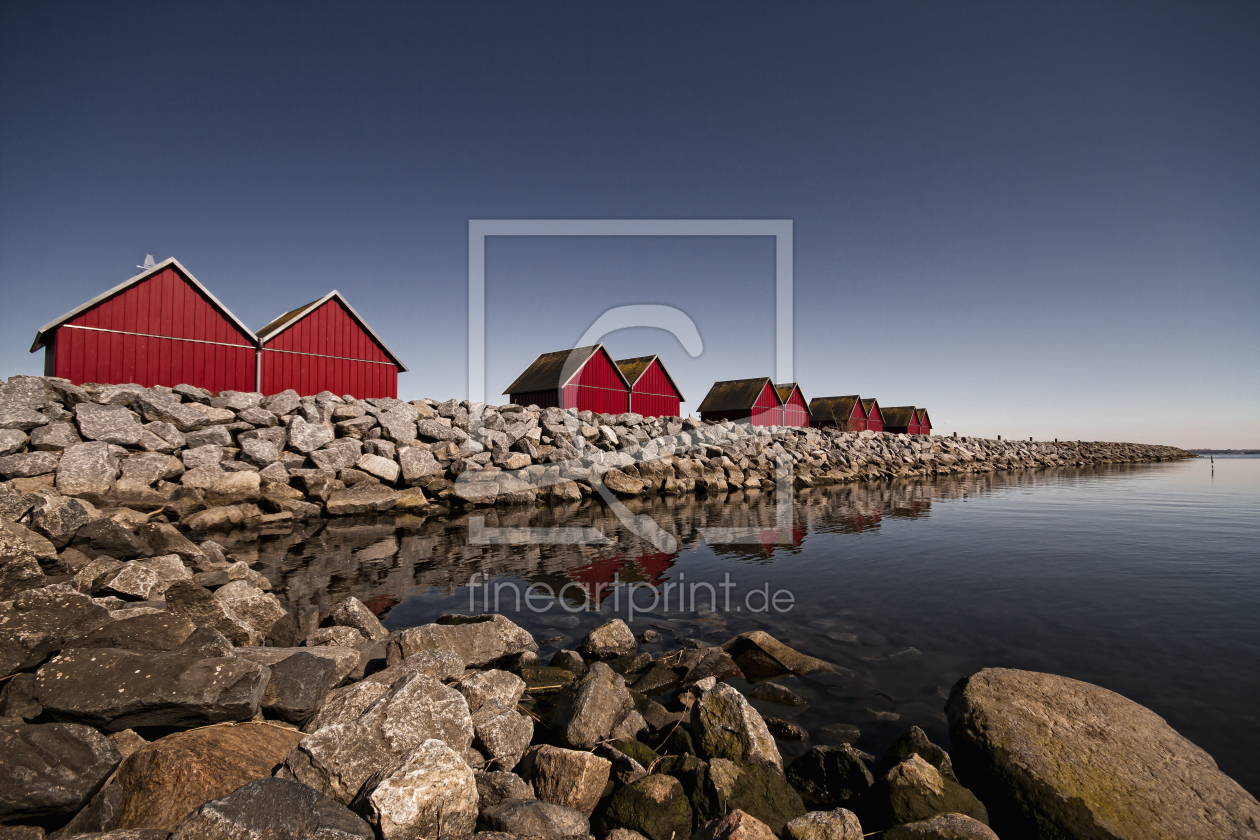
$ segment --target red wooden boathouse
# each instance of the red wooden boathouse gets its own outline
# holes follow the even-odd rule
[[[884,431],[903,434],[914,435],[919,434],[919,429],[917,408],[913,406],[898,406],[883,408]]]
[[[930,436],[931,434],[931,422],[929,414],[925,408],[919,408],[919,420],[920,434]]]
[[[783,405],[776,388],[768,377],[716,382],[698,408],[704,421],[719,421],[728,420],[760,426],[782,425]]]
[[[510,395],[511,404],[584,410],[608,414],[621,414],[629,411],[631,388],[624,375],[602,344],[541,354],[503,393]]]
[[[790,383],[786,384],[776,384],[775,388],[782,404],[782,418],[781,425],[795,427],[808,427],[810,423],[810,414],[808,405],[797,383]]]
[[[321,298],[284,314],[261,329],[257,335],[259,350],[257,391],[271,395],[291,388],[304,396],[326,391],[359,399],[387,397],[397,398],[397,374],[408,369],[338,292],[334,290]]]
[[[883,414],[876,398],[874,398],[860,400],[866,415],[866,424],[867,430],[875,432],[881,432],[885,430]]]
[[[76,383],[136,383],[143,386],[189,384],[214,392],[225,390],[255,390],[255,336],[174,258],[168,258],[70,311],[38,330],[30,352],[45,348],[45,375],[61,377]]]
[[[684,397],[657,355],[619,360],[615,363],[631,388],[630,399],[630,411],[648,417],[680,417],[680,407]]]
[[[819,428],[834,428],[840,431],[863,431],[867,429],[865,412],[862,406],[862,401],[858,395],[817,398],[809,402],[809,409],[812,425]]]

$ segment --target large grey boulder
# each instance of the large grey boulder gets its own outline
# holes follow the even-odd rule
[[[863,840],[863,831],[858,817],[850,811],[842,808],[829,811],[813,811],[790,821],[785,825],[783,834],[786,840]]]
[[[119,464],[121,480],[147,487],[159,480],[175,481],[186,469],[181,461],[168,454],[157,452],[150,452],[143,454],[135,454],[121,460]]]
[[[418,417],[418,413],[414,406],[403,403],[379,415],[377,419],[385,437],[389,440],[399,444],[404,444],[416,441],[417,437],[416,421]]]
[[[1260,823],[1260,803],[1218,768],[1214,760],[1148,709],[1113,692],[1091,684],[1044,673],[994,668],[977,672],[955,684],[946,707],[956,770],[990,808],[999,828],[1006,825],[1047,838],[1232,838],[1254,836]]]
[[[56,549],[51,542],[41,535],[18,523],[0,520],[0,601],[14,598],[17,592],[44,586],[44,576],[40,564],[53,562],[57,555]]]
[[[32,450],[41,451],[62,451],[83,441],[72,424],[61,421],[57,421],[37,428],[31,431],[29,445]]]
[[[986,824],[989,820],[987,809],[972,793],[957,782],[942,776],[938,770],[917,754],[912,754],[909,758],[892,768],[872,789],[868,810],[873,816],[873,827],[885,827],[923,820],[942,813],[961,813]]]
[[[262,707],[267,714],[301,727],[314,713],[328,692],[339,682],[337,663],[331,659],[308,652],[300,652],[285,658],[271,667],[271,675],[263,698]]]
[[[177,581],[168,587],[165,593],[166,608],[173,613],[184,616],[196,625],[209,625],[237,645],[259,645],[266,636],[234,612],[225,599],[216,598],[214,593],[192,581]]]
[[[43,491],[35,495],[36,499],[31,509],[31,524],[34,529],[44,535],[55,547],[62,548],[68,544],[80,527],[87,524],[97,513],[92,505],[72,497],[62,496],[50,491]]]
[[[18,478],[28,478],[55,473],[62,453],[42,451],[43,452],[30,452],[0,457],[0,477],[11,479]]]
[[[400,473],[400,467],[394,460],[373,454],[363,454],[356,463],[356,468],[365,472],[387,483],[392,483],[396,481]]]
[[[427,477],[445,474],[445,468],[425,445],[402,446],[398,451],[398,461],[400,466],[401,476],[404,482],[414,482]]]
[[[396,491],[374,481],[364,481],[348,489],[332,491],[325,504],[325,510],[330,515],[352,515],[387,512],[397,505],[400,497]]]
[[[881,840],[998,840],[998,836],[985,824],[962,814],[950,813],[935,816],[926,820],[906,824],[889,829],[880,834]]]
[[[258,638],[264,639],[271,628],[286,612],[277,597],[254,586],[246,580],[233,580],[214,591],[214,598],[224,605],[229,612],[255,630]]]
[[[496,701],[491,701],[484,704],[471,714],[475,735],[474,745],[488,758],[488,766],[496,766],[502,769],[514,768],[531,743],[534,728],[532,719]]]
[[[633,654],[638,647],[633,633],[622,619],[612,619],[589,632],[582,640],[577,649],[579,653],[588,659],[608,659],[624,655]]]
[[[340,802],[349,804],[370,777],[393,764],[428,740],[439,739],[461,756],[466,755],[473,739],[473,725],[464,698],[456,691],[423,674],[418,674],[397,683],[352,721],[328,724],[308,735],[287,757],[285,772],[287,776],[324,792]]]
[[[441,649],[454,652],[470,667],[484,666],[506,655],[537,649],[537,645],[527,632],[502,616],[479,616],[467,619],[467,623],[435,623],[407,629],[391,640],[387,659],[391,665],[421,650]]]
[[[514,708],[525,692],[525,681],[511,672],[495,669],[472,672],[455,686],[467,700],[471,712],[475,712],[487,702],[496,702],[508,708]]]
[[[437,649],[419,651],[381,671],[372,674],[366,677],[366,681],[378,683],[388,686],[393,686],[417,673],[425,675],[440,681],[452,681],[460,678],[465,673],[465,666],[461,657],[449,651]]]
[[[185,618],[162,611],[150,614],[138,615],[112,621],[74,640],[70,646],[77,648],[115,648],[127,650],[153,650],[168,651],[180,648],[197,627]]]
[[[119,459],[110,452],[110,444],[97,441],[76,444],[68,448],[61,456],[57,470],[56,487],[61,494],[72,496],[92,494],[103,495],[108,492],[118,475]]]
[[[195,655],[171,652],[96,649],[66,649],[43,666],[36,675],[36,698],[54,718],[85,723],[108,732],[147,726],[189,727],[229,721],[248,720],[259,711],[270,673],[264,666],[235,657],[205,659]]]
[[[699,747],[706,756],[734,761],[775,767],[782,771],[782,759],[774,739],[760,715],[736,689],[725,683],[718,683],[712,689],[705,691],[691,709],[690,723]]]
[[[222,798],[206,802],[184,820],[171,836],[172,840],[276,840],[373,840],[375,836],[370,826],[343,805],[304,785],[278,778],[267,778],[249,782]]]
[[[169,423],[181,432],[186,433],[193,432],[210,424],[212,419],[197,408],[207,408],[198,403],[181,403],[174,397],[157,395],[151,392],[138,394],[135,403],[146,422],[160,422]]]
[[[71,640],[87,635],[111,622],[110,612],[85,595],[65,593],[48,593],[38,590],[27,590],[17,595],[11,609],[0,610],[0,671],[7,675],[19,670],[36,666]]]
[[[531,750],[528,762],[528,779],[532,785],[535,797],[541,800],[573,808],[589,817],[598,803],[609,780],[612,764],[609,760],[586,751],[570,750],[548,745],[542,745]]]
[[[478,815],[478,791],[473,773],[461,756],[440,740],[430,739],[420,744],[394,766],[380,772],[367,783],[352,807],[365,816],[383,840],[411,840],[419,837],[458,836],[472,833],[476,826]]]
[[[494,806],[506,799],[535,799],[533,790],[527,782],[515,773],[503,771],[480,771],[474,773],[478,792],[480,811]]]
[[[85,440],[109,443],[121,446],[132,447],[138,446],[144,437],[145,428],[141,424],[138,416],[123,405],[99,405],[92,403],[83,403],[75,407],[74,412],[76,425]]]
[[[49,418],[32,409],[20,406],[0,404],[0,429],[6,429],[24,431],[32,430],[47,423]]]
[[[288,438],[290,448],[308,454],[319,449],[334,439],[335,434],[332,428],[322,423],[312,423],[301,417],[294,415],[290,421],[288,428]]]
[[[506,799],[495,805],[481,811],[478,827],[484,830],[522,836],[549,837],[559,838],[574,835],[589,835],[590,823],[586,816],[575,809],[531,799]]]
[[[610,737],[614,730],[634,709],[634,702],[621,675],[617,674],[605,663],[598,662],[593,664],[583,676],[563,692],[554,712],[554,722],[563,742],[576,749],[589,750]]]
[[[28,442],[28,436],[20,430],[4,428],[0,427],[0,457],[6,456],[21,452],[26,446]]]
[[[110,740],[88,726],[66,723],[0,725],[0,819],[7,822],[76,813],[87,802],[122,760],[119,751]]]
[[[24,516],[31,510],[37,500],[35,493],[25,493],[19,490],[10,482],[0,482],[0,521],[11,522],[16,522]]]
[[[363,603],[353,596],[349,596],[335,607],[329,616],[331,624],[352,627],[358,630],[367,638],[374,641],[385,639],[389,634],[374,614]]]
[[[264,397],[259,406],[278,416],[285,416],[293,413],[300,405],[301,399],[295,390],[289,389],[282,392]]]
[[[680,781],[672,776],[656,774],[647,776],[614,792],[605,808],[601,822],[606,833],[618,827],[636,831],[650,840],[675,840],[679,837],[685,837],[691,829],[693,821],[692,809]]]

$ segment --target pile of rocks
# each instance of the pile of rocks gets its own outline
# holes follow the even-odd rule
[[[890,477],[1187,458],[1193,454],[1172,447],[1108,443],[1002,441],[742,425],[729,422],[706,424],[692,418],[659,418],[435,400],[357,399],[325,393],[301,398],[294,390],[272,395],[225,391],[216,395],[193,386],[75,385],[57,378],[16,376],[0,386],[0,473],[8,511],[19,505],[66,508],[56,497],[79,499],[58,529],[108,508],[131,510],[195,529],[307,519],[314,516],[437,510],[452,506],[580,501],[602,485],[622,498],[653,494],[714,493],[774,488],[779,463],[787,466],[796,486]]]
[[[949,701],[953,756],[914,728],[897,739],[878,761],[848,744],[815,747],[785,767],[777,741],[800,739],[799,726],[761,716],[729,678],[756,681],[749,694],[763,704],[802,703],[781,677],[840,670],[756,630],[710,648],[691,641],[654,658],[620,619],[607,622],[543,664],[534,637],[502,615],[448,615],[422,626],[387,632],[368,606],[351,597],[325,610],[308,605],[284,611],[261,578],[210,540],[195,545],[166,524],[148,535],[170,553],[124,562],[100,555],[69,581],[25,590],[0,605],[0,755],[0,838],[88,837],[133,840],[236,838],[430,838],[599,837],[614,840],[855,840],[880,829],[884,838],[996,838],[989,819],[1009,837],[1255,837],[1260,805],[1215,768],[1212,760],[1145,709],[1100,688],[1042,674],[988,669],[958,683]],[[35,546],[48,541],[10,522],[5,538]],[[124,600],[138,581],[146,581],[148,601]]]

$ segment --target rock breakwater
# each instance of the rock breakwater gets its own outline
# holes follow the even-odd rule
[[[0,386],[0,518],[28,523],[58,548],[87,534],[96,547],[131,541],[139,522],[178,523],[186,531],[382,512],[440,512],[451,508],[575,501],[604,491],[619,497],[727,493],[746,489],[773,490],[784,479],[799,487],[888,478],[1179,459],[1195,456],[1174,447],[1122,443],[1009,441],[775,427],[761,428],[728,422],[706,424],[691,418],[654,418],[449,401],[342,398],[326,392],[307,398],[290,391],[270,396],[240,392],[211,393],[191,386],[75,385],[57,378],[15,376]],[[104,511],[135,511],[134,515],[102,516]]]

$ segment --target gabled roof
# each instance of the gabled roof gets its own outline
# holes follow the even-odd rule
[[[770,383],[769,376],[751,379],[723,381],[714,384],[697,410],[701,412],[710,411],[737,411],[746,410],[751,411],[765,386]],[[776,391],[772,388],[777,400],[783,404]]]
[[[272,341],[285,330],[294,325],[304,317],[331,300],[336,299],[364,332],[368,334],[373,340],[398,368],[400,372],[407,372],[407,368],[395,354],[336,289],[323,297],[283,314],[266,325],[257,334],[259,345],[264,345]]]
[[[881,411],[884,421],[885,426],[892,426],[896,427],[907,426],[917,422],[917,414],[915,406],[898,406],[896,407],[881,407]]]
[[[860,405],[860,398],[857,394],[847,396],[838,396],[817,398],[809,402],[809,409],[811,416],[820,420],[833,420],[846,421],[852,416],[855,406]],[[866,409],[859,409],[864,417]]]
[[[798,383],[788,383],[784,384],[777,384],[774,386],[780,400],[783,405],[787,404],[794,390],[800,395],[802,403],[806,403],[803,393],[799,387]]]
[[[873,408],[879,408],[877,398],[868,398],[861,400],[864,412],[869,419]],[[882,408],[880,408],[881,418],[882,416]]]
[[[602,353],[629,391],[631,387],[622,371],[601,343],[584,347],[541,354],[503,393],[508,394],[558,389],[567,385],[596,353]]]
[[[685,401],[680,389],[662,362],[659,362],[659,355],[654,355],[618,360],[615,363],[630,387],[632,388],[648,369],[653,361],[657,361],[662,372],[669,381],[680,400]]]
[[[931,424],[930,416],[926,408],[919,408],[919,415],[920,423],[928,425],[930,428]]]
[[[48,334],[62,325],[110,298],[125,291],[170,267],[174,267],[180,275],[194,286],[216,309],[236,326],[243,335],[256,342],[258,338],[189,272],[174,257],[170,257],[66,313],[39,329],[29,352],[34,352],[45,345]]]

